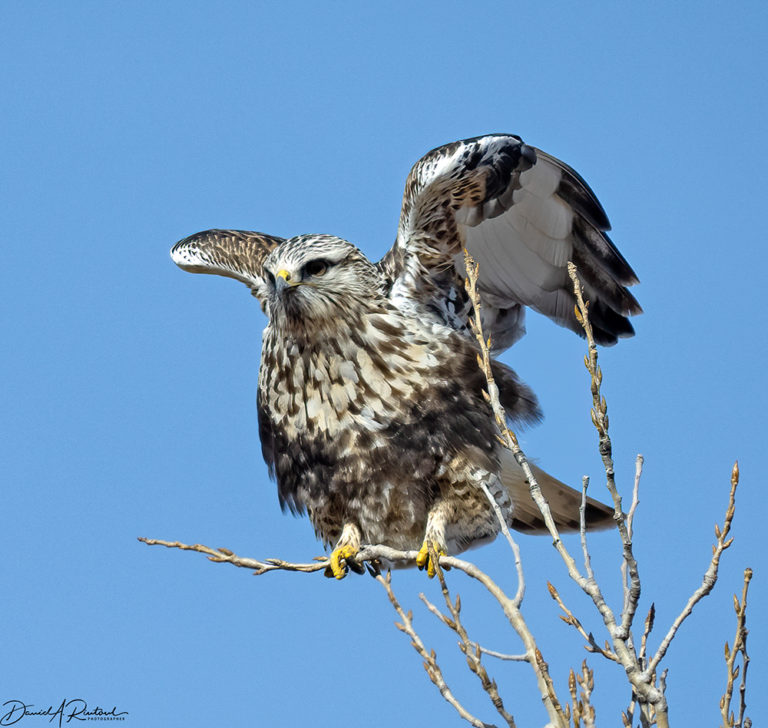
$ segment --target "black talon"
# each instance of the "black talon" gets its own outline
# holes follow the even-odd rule
[[[347,567],[353,571],[358,574],[365,574],[365,569],[364,565],[356,561],[348,560],[346,562]]]

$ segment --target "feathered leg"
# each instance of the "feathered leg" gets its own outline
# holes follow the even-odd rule
[[[454,508],[447,501],[440,499],[431,509],[428,514],[424,540],[416,559],[416,564],[420,570],[426,567],[428,577],[433,578],[436,572],[433,554],[438,558],[447,555],[446,528]]]

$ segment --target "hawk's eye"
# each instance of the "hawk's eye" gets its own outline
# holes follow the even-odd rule
[[[270,285],[274,288],[276,283],[274,274],[270,271],[268,269],[264,268],[264,272]]]
[[[308,261],[304,267],[304,274],[311,276],[320,276],[324,275],[330,265],[327,261],[320,259]]]

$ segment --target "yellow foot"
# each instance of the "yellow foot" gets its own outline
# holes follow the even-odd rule
[[[416,563],[419,569],[423,570],[426,566],[428,578],[433,578],[436,573],[436,564],[434,558],[435,554],[439,560],[439,556],[446,556],[447,552],[436,543],[425,538],[416,558]]]
[[[335,548],[330,555],[330,563],[325,572],[325,576],[341,579],[346,575],[348,568],[346,560],[355,557],[360,549],[348,544]]]

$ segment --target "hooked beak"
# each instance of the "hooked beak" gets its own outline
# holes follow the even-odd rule
[[[300,281],[292,279],[291,273],[285,269],[281,269],[276,275],[275,280],[275,286],[277,291],[280,292],[286,288],[298,285]]]

